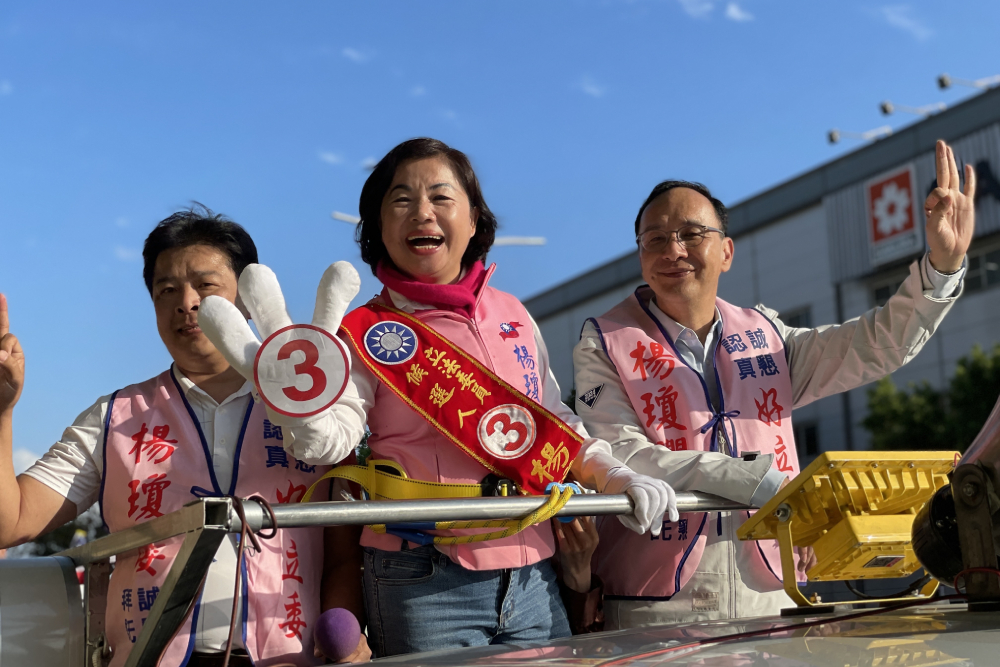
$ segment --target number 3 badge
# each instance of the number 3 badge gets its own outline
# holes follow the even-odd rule
[[[317,414],[331,407],[342,395],[348,380],[349,358],[345,346],[339,339],[323,329],[311,325],[299,324],[285,327],[272,334],[263,342],[254,360],[254,381],[263,402],[274,411],[290,417],[302,418]]]
[[[360,277],[348,262],[337,262],[328,268],[320,281],[312,324],[292,324],[276,275],[265,265],[250,265],[244,269],[239,280],[239,294],[264,340],[260,341],[236,305],[218,296],[208,296],[199,304],[198,324],[206,336],[241,375],[254,383],[273,423],[292,426],[306,424],[328,409],[341,397],[349,380],[350,358],[347,348],[336,336],[342,317],[360,287]]]

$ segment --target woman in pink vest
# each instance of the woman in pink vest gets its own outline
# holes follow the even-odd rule
[[[474,486],[463,494],[490,493],[504,481],[514,480],[521,492],[545,494],[547,482],[562,482],[568,474],[583,485],[607,493],[628,493],[634,501],[633,513],[618,518],[635,533],[660,532],[665,511],[676,520],[674,494],[666,483],[635,473],[612,456],[607,442],[590,437],[577,417],[564,404],[549,365],[547,351],[531,317],[517,298],[488,286],[494,268],[483,265],[497,226],[466,155],[433,139],[413,139],[394,148],[378,163],[361,191],[358,235],[362,256],[386,287],[381,295],[342,318],[325,316],[349,304],[360,284],[356,273],[345,261],[332,265],[321,281],[313,323],[330,332],[337,331],[350,350],[350,378],[334,405],[286,422],[277,414],[271,421],[294,426],[284,448],[297,459],[313,464],[341,463],[355,448],[369,428],[372,457],[399,466],[421,491],[394,494],[389,497],[437,497],[445,491],[420,482]],[[435,545],[426,531],[390,526],[380,534],[366,528],[359,537],[365,553],[364,588],[369,633],[377,656],[456,647],[553,638],[570,634],[550,559],[555,550],[551,526],[544,522],[498,540]],[[254,378],[252,352],[260,346],[241,313],[226,300],[207,298],[201,308],[198,325],[244,377]],[[277,331],[290,323],[275,275],[265,266],[251,266],[240,280],[239,292],[263,332]],[[296,364],[295,375],[314,367],[307,359]],[[591,581],[589,573],[574,572],[574,581]],[[262,374],[288,372],[275,366]]]
[[[614,459],[606,442],[589,437],[578,418],[561,401],[561,393],[549,368],[546,348],[532,319],[518,299],[487,285],[495,267],[482,265],[498,227],[465,154],[426,137],[401,143],[380,161],[362,189],[357,235],[363,258],[386,288],[374,301],[413,316],[560,419],[584,440],[570,469],[575,480],[600,491],[631,494],[637,503],[634,516],[621,517],[624,524],[639,533],[658,529],[669,501],[672,516],[676,514],[669,486],[633,472]],[[366,528],[360,540],[365,552],[364,588],[372,649],[379,656],[456,647],[553,638],[570,634],[550,559],[554,552],[552,528],[545,522],[502,540],[448,546],[420,545],[391,534],[378,534]],[[372,457],[398,462],[410,478],[444,483],[479,484],[491,471],[447,438],[371,371],[393,361],[382,348],[374,348],[362,332],[373,358],[361,359],[355,342],[351,376],[357,392],[348,391],[335,408],[342,426],[352,424],[358,438],[367,421]],[[350,313],[340,334],[350,338]],[[383,346],[400,343],[383,337]]]

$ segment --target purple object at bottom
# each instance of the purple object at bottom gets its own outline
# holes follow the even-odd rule
[[[338,662],[350,656],[357,649],[360,639],[361,632],[359,624],[352,612],[342,608],[333,608],[322,613],[317,620],[314,632],[314,638],[317,645],[326,657],[333,661]]]

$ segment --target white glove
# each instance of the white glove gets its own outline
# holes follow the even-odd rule
[[[665,482],[633,471],[627,467],[623,466],[610,471],[602,493],[611,494],[627,493],[634,501],[634,511],[632,515],[618,515],[618,519],[628,528],[640,534],[650,531],[654,535],[660,535],[665,512],[672,523],[679,520],[674,490]]]
[[[243,377],[254,383],[254,362],[261,343],[236,305],[219,296],[208,296],[201,302],[198,312],[198,324],[206,336]],[[264,339],[275,332],[292,324],[281,290],[274,272],[264,265],[253,264],[246,267],[240,276],[238,293]],[[339,261],[327,268],[319,284],[312,324],[336,336],[345,311],[360,289],[360,278],[356,270],[349,262]],[[326,411],[304,418],[282,415],[267,407],[268,418],[273,424],[291,427],[301,426],[325,417]],[[350,354],[347,359],[349,374]]]

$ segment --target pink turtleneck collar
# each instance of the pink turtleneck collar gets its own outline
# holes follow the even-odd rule
[[[476,261],[456,284],[430,284],[413,280],[385,262],[381,262],[377,268],[376,276],[387,288],[400,294],[412,301],[433,306],[440,309],[454,311],[464,314],[468,318],[473,319],[477,296],[485,281],[487,273],[481,261]]]

